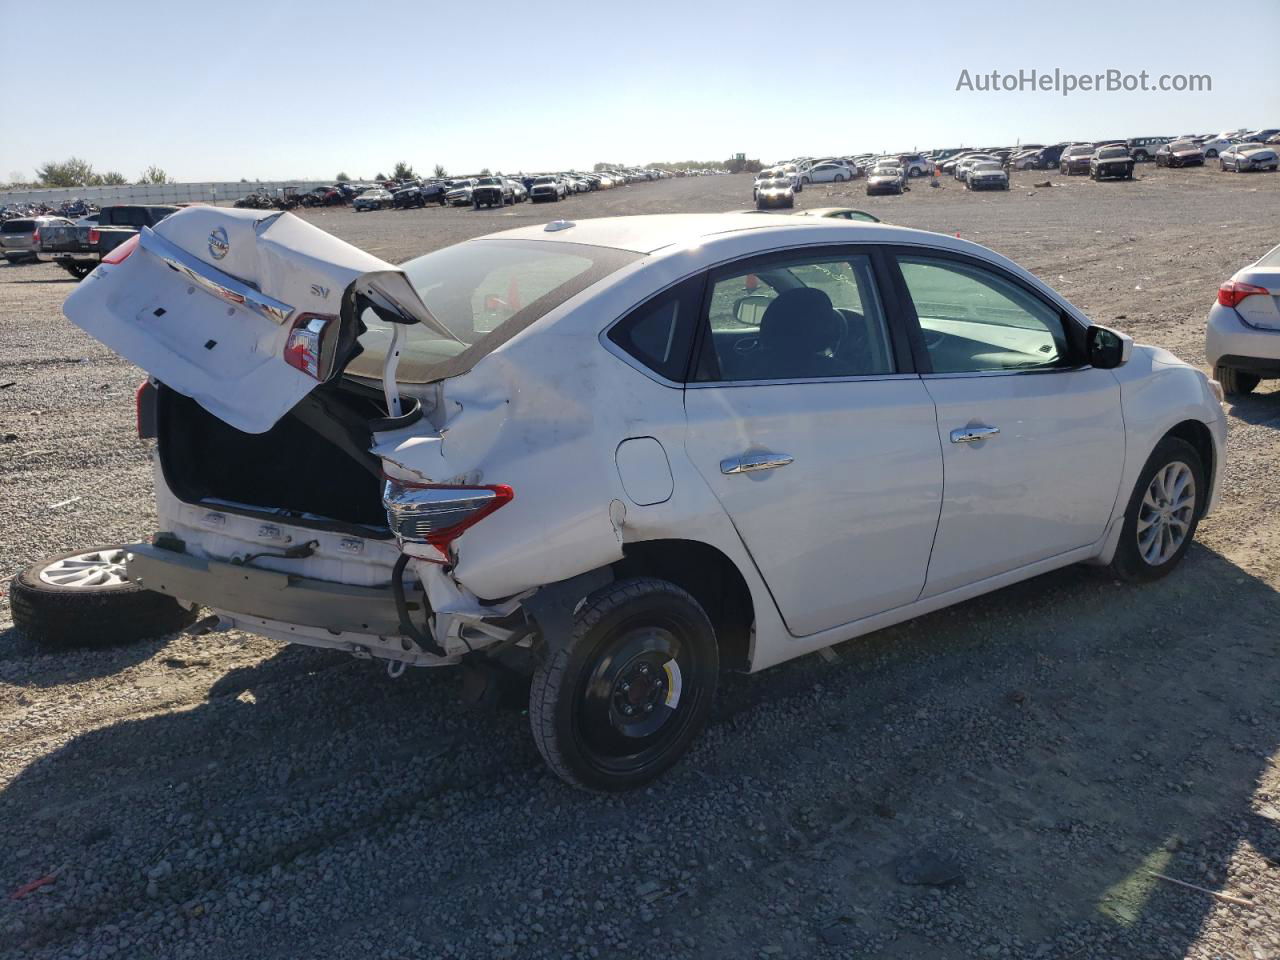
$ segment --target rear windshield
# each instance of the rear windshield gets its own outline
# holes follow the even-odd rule
[[[0,232],[7,233],[26,233],[33,232],[35,228],[35,222],[32,220],[10,220],[4,222],[0,228]]]
[[[519,240],[480,240],[457,244],[400,265],[431,313],[452,333],[455,339],[447,339],[422,325],[409,326],[396,379],[408,383],[424,383],[460,374],[519,332],[579,292],[642,256],[630,251],[568,243]],[[364,351],[347,369],[356,376],[379,378],[391,335],[391,326],[367,310],[363,318],[368,330],[359,340]]]

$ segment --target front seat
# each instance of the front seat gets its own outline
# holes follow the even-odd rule
[[[844,334],[844,319],[834,308],[827,294],[816,288],[802,287],[785,291],[770,304],[761,318],[759,345],[753,359],[753,379],[793,379],[845,376],[844,364],[830,354],[836,351]]]

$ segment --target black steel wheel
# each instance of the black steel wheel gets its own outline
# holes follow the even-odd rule
[[[717,683],[718,655],[714,631],[703,609],[690,594],[670,582],[640,577],[614,582],[590,595],[576,615],[572,635],[546,654],[532,677],[529,713],[534,740],[549,767],[568,783],[596,791],[623,791],[647,784],[679,760],[706,721]]]

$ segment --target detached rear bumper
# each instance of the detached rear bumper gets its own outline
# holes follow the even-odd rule
[[[401,633],[395,599],[390,587],[369,587],[315,580],[271,570],[206,559],[145,544],[134,544],[127,547],[127,569],[129,577],[147,589],[243,618],[316,628],[333,634],[346,633],[397,638]],[[421,593],[408,599],[412,616],[421,623],[423,601]]]

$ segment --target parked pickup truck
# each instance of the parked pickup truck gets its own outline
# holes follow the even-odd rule
[[[82,279],[97,266],[102,257],[140,231],[142,227],[152,227],[180,208],[173,206],[147,205],[120,205],[103,207],[99,213],[97,225],[50,226],[41,229],[38,260],[57,263],[78,279]]]

